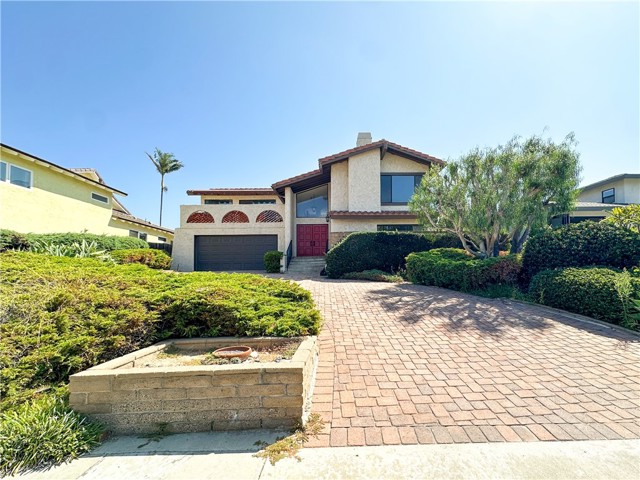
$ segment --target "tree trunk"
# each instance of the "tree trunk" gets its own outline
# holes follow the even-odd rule
[[[511,247],[510,254],[516,254],[521,253],[524,244],[528,238],[530,232],[530,228],[528,225],[520,235],[519,231],[513,235],[511,243]]]
[[[162,219],[163,203],[164,183],[164,175],[162,175],[161,178],[161,189],[160,206],[159,225],[160,226],[162,226]]]

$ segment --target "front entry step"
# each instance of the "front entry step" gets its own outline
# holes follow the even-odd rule
[[[321,271],[325,268],[325,256],[321,257],[296,257],[292,259],[287,270],[287,274],[298,275],[319,276]]]

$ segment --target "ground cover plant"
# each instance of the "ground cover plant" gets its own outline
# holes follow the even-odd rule
[[[404,281],[403,276],[388,273],[383,271],[374,269],[375,270],[367,270],[360,272],[351,272],[345,274],[341,277],[345,279],[364,280],[381,282],[394,283],[400,283]]]
[[[121,249],[142,248],[149,248],[148,243],[139,239],[130,237],[107,235],[99,235],[87,233],[77,233],[25,234],[16,232],[9,230],[0,230],[0,252],[11,249],[18,250],[30,250],[33,244],[46,245],[63,245],[69,247],[75,244],[81,244],[85,241],[88,245],[94,243],[97,250],[110,252],[109,251]]]
[[[0,292],[0,369],[0,433],[9,429],[9,413],[17,409],[33,396],[52,394],[55,398],[63,397],[69,375],[151,344],[160,339],[172,337],[215,336],[300,336],[318,333],[320,318],[309,293],[296,284],[254,275],[220,274],[202,272],[183,274],[154,270],[142,265],[118,265],[89,258],[67,258],[24,252],[7,251],[1,255]],[[49,441],[38,435],[38,426],[34,422],[32,441]],[[11,445],[0,442],[0,452]],[[22,416],[27,415],[26,410],[20,410]]]

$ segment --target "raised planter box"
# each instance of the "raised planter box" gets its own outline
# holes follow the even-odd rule
[[[143,367],[146,357],[173,346],[181,350],[210,350],[240,344],[255,348],[293,340],[284,338],[209,338],[168,340],[99,365],[70,377],[70,405],[74,410],[106,425],[110,431],[120,434],[154,433],[159,431],[174,432],[186,432],[291,427],[304,420],[309,410],[317,363],[318,351],[316,337],[305,337],[290,361],[286,362],[164,367],[153,368]]]

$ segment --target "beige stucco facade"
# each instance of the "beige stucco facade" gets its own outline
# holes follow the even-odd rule
[[[640,178],[635,178],[622,178],[607,182],[600,183],[592,187],[587,187],[583,188],[578,198],[578,201],[585,202],[602,202],[602,193],[609,189],[615,189],[615,199],[614,203],[626,204],[635,203],[640,203]]]
[[[89,175],[76,174],[58,166],[40,161],[2,145],[0,159],[7,167],[7,177],[5,181],[0,181],[0,228],[12,230],[22,233],[48,233],[83,232],[108,235],[129,236],[129,229],[148,234],[148,242],[159,242],[158,237],[165,237],[168,243],[172,241],[172,232],[154,229],[148,226],[113,218],[114,198],[114,191],[109,187],[96,181]],[[31,183],[29,188],[11,183],[8,176],[12,165],[31,172]],[[92,198],[92,193],[107,199],[106,203]]]
[[[439,159],[384,141],[372,143],[358,144],[357,148],[319,160],[320,169],[272,185],[274,196],[269,198],[267,189],[255,189],[255,195],[248,194],[241,189],[190,190],[187,194],[200,196],[199,205],[185,205],[181,207],[181,225],[176,231],[173,253],[173,265],[176,270],[190,271],[194,269],[194,238],[199,235],[257,235],[271,234],[278,235],[278,248],[285,254],[289,246],[294,257],[299,256],[297,233],[300,225],[318,225],[318,231],[326,231],[330,247],[350,232],[378,230],[380,226],[391,226],[418,225],[417,219],[409,212],[406,204],[381,205],[381,174],[419,175],[426,173],[432,161],[443,162]],[[325,185],[327,186],[327,215],[311,218],[298,218],[296,214],[297,196]],[[283,222],[276,224],[262,224],[255,222],[256,215],[268,207],[277,207],[283,218]],[[250,222],[242,224],[220,224],[221,219],[229,210],[240,210],[248,215]],[[187,219],[197,208],[212,214],[216,223],[202,224],[188,224]],[[267,198],[277,199],[276,205],[254,205],[240,204],[240,199],[257,200]],[[216,200],[232,200],[232,205],[204,205],[207,199]]]

